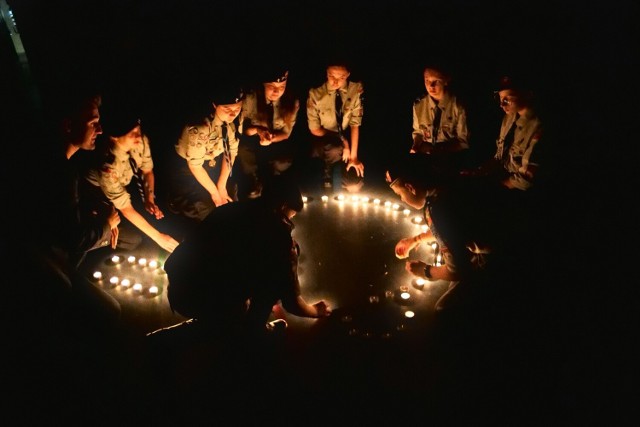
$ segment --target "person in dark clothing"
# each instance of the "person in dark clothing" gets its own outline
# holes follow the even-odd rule
[[[213,211],[187,236],[166,261],[165,266],[169,281],[168,296],[171,309],[186,317],[194,318],[205,327],[221,328],[238,328],[250,334],[263,332],[274,305],[280,301],[287,312],[297,316],[314,318],[330,316],[331,310],[324,300],[309,305],[302,296],[297,273],[299,246],[291,235],[294,225],[290,219],[303,208],[302,196],[294,181],[284,176],[275,176],[271,186],[264,189],[260,197],[223,205]]]

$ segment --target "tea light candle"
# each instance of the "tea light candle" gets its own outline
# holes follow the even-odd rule
[[[140,283],[135,283],[133,287],[134,290],[140,292],[142,289],[142,284]]]
[[[158,262],[155,260],[151,260],[150,262],[149,260],[148,266],[153,269],[157,268],[158,266]]]
[[[400,206],[398,205],[400,204],[394,203],[392,206],[393,210],[398,210]]]
[[[361,201],[364,203],[368,203],[370,199],[368,199],[370,198],[365,196],[361,198]]]
[[[307,203],[308,199],[307,196],[302,196],[303,203]]]
[[[321,198],[321,199],[325,204],[328,200],[328,196],[324,195]]]
[[[130,285],[130,280],[128,279],[123,279],[120,283],[121,286],[124,287],[129,287]]]
[[[113,284],[118,284],[119,280],[120,279],[116,276],[112,276],[110,279],[110,283]]]
[[[118,255],[114,255],[113,257],[112,255],[111,261],[116,264],[120,262],[120,257]]]
[[[127,258],[127,261],[131,264],[135,263],[136,259],[136,257],[132,255]]]
[[[381,203],[380,199],[376,198],[373,201],[374,204],[379,205]]]
[[[389,201],[385,201],[384,206],[387,208],[391,207],[392,203]]]
[[[99,271],[95,271],[93,274],[93,276],[94,278],[99,280],[102,279],[102,273]]]
[[[158,287],[154,285],[149,288],[149,293],[154,294],[156,294],[157,295],[159,291]]]
[[[145,258],[141,258],[138,260],[138,264],[141,266],[145,266],[147,263],[147,259]]]
[[[345,196],[341,194],[337,196],[337,200],[342,201],[344,201],[345,197]]]
[[[410,214],[410,210],[408,209],[404,209],[403,212],[404,215],[407,216]]]
[[[414,311],[408,310],[404,313],[405,317],[409,318],[413,318],[415,315]]]

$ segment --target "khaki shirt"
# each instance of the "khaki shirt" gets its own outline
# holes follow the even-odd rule
[[[330,131],[337,132],[338,130],[335,107],[335,100],[336,92],[340,92],[343,103],[343,116],[341,125],[342,131],[351,126],[360,126],[362,121],[363,113],[362,95],[363,91],[363,85],[359,82],[348,82],[345,88],[335,91],[330,91],[327,87],[326,83],[319,87],[310,89],[308,94],[307,105],[307,111],[308,125],[309,129],[317,129],[321,127]]]
[[[268,129],[267,116],[258,112],[258,101],[256,92],[248,93],[243,102],[243,119],[248,121],[253,126],[262,126]],[[294,112],[287,117],[282,110],[280,106],[280,100],[274,101],[274,118],[273,129],[284,132],[288,138],[289,137],[296,122],[297,114],[299,110],[299,101],[295,100],[295,105]]]
[[[153,163],[150,150],[149,140],[147,136],[143,135],[142,142],[136,145],[128,152],[121,151],[117,146],[113,146],[110,151],[113,156],[113,161],[102,164],[99,170],[89,170],[87,177],[88,181],[93,184],[100,187],[108,200],[110,200],[117,209],[122,209],[130,204],[131,198],[129,193],[126,188],[130,184],[134,174],[129,161],[130,156],[135,161],[137,166],[140,170],[148,172],[153,169]]]
[[[542,123],[533,111],[528,110],[524,115],[520,116],[516,122],[516,126],[513,143],[506,154],[508,158],[505,168],[511,175],[510,179],[515,187],[522,190],[526,190],[532,186],[533,176],[533,171],[528,168],[529,165],[538,166],[537,160],[533,154],[535,148],[542,135]],[[500,162],[505,155],[504,151],[504,140],[516,118],[515,114],[504,115],[501,126],[499,138],[496,142],[497,148],[494,158]]]
[[[459,143],[463,149],[469,149],[468,138],[468,132],[466,114],[465,108],[460,104],[455,96],[445,93],[443,99],[436,105],[434,101],[429,95],[425,95],[417,100],[413,106],[413,131],[412,136],[415,148],[419,147],[422,143],[434,143],[433,133],[433,122],[436,108],[442,109],[440,125],[435,140],[435,144],[451,141]]]
[[[177,154],[187,160],[188,165],[193,166],[201,166],[207,161],[209,161],[209,166],[214,166],[216,162],[215,158],[224,153],[224,149],[222,135],[222,128],[223,122],[215,115],[212,121],[209,117],[200,125],[193,125],[185,126],[179,139],[175,147]],[[237,154],[239,141],[236,131],[236,127],[234,123],[227,123],[228,129],[227,134],[230,152],[232,160]]]

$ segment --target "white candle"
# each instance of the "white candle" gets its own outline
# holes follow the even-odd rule
[[[93,273],[93,277],[96,279],[102,279],[102,273],[100,271],[96,271]]]
[[[149,292],[152,294],[158,294],[159,290],[157,286],[154,285],[149,288]]]
[[[119,278],[116,276],[112,276],[110,279],[110,283],[115,284],[117,284],[119,282]]]
[[[149,260],[148,266],[153,269],[157,268],[158,266],[158,262],[155,260],[151,260],[150,262]]]
[[[405,317],[409,318],[413,318],[415,315],[414,311],[408,310],[404,313]]]
[[[381,203],[380,199],[376,198],[373,201],[374,204],[379,205]]]
[[[128,279],[123,279],[120,283],[121,286],[124,287],[129,287],[130,285],[130,280]]]
[[[361,201],[364,203],[368,203],[369,201],[369,197],[363,196],[365,197],[362,197]]]
[[[113,257],[112,255],[111,261],[114,263],[119,263],[120,261],[120,257],[118,255],[114,255]]]
[[[132,264],[135,263],[136,259],[136,257],[132,255],[127,258],[128,262]]]
[[[135,283],[133,287],[134,290],[139,292],[140,291],[142,290],[142,284],[138,283]]]
[[[322,201],[326,203],[328,200],[328,196],[324,195],[321,198]]]
[[[145,266],[147,263],[147,259],[145,258],[141,258],[138,260],[138,264],[141,266]]]
[[[409,299],[410,297],[410,293],[408,292],[402,292],[400,295],[401,298],[405,300]]]
[[[404,209],[403,212],[405,216],[408,216],[410,214],[410,210],[408,209]]]

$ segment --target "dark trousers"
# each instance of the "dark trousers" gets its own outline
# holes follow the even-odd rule
[[[335,175],[339,176],[340,186],[350,192],[356,192],[360,190],[363,184],[363,178],[358,176],[354,169],[347,171],[347,163],[342,161],[343,149],[343,144],[337,134],[328,134],[321,137],[312,137],[311,157],[322,160],[322,180],[334,180]]]

